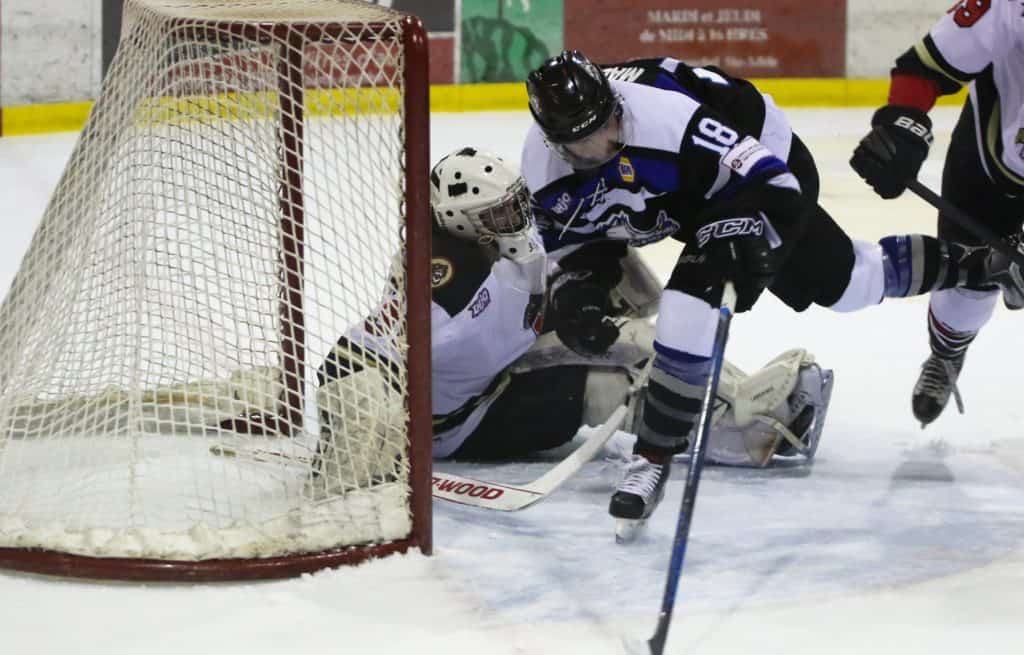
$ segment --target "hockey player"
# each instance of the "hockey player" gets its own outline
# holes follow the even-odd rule
[[[549,304],[545,306],[545,255],[536,232],[525,185],[518,172],[494,155],[466,147],[440,160],[431,171],[431,202],[434,219],[432,273],[432,378],[435,458],[507,459],[562,445],[573,438],[582,424],[600,425],[626,397],[633,374],[653,355],[653,327],[645,317],[656,310],[658,286],[645,280],[646,273],[621,243],[621,255],[596,259],[564,258],[553,270]],[[832,388],[832,372],[822,370],[804,350],[790,350],[750,377],[731,364],[725,367],[709,461],[738,466],[768,466],[775,457],[814,457]],[[402,405],[387,380],[390,359],[401,357],[386,345],[392,340],[375,338],[385,322],[371,318],[346,332],[321,367],[317,400],[323,427],[316,472],[360,486],[392,471],[404,443],[385,434],[373,412]],[[339,424],[360,435],[356,445],[333,431]],[[590,319],[602,326],[591,330]]]
[[[656,353],[638,432],[634,466],[610,501],[611,515],[633,521],[648,517],[662,497],[672,454],[683,451],[702,404],[702,391],[710,374],[710,358],[723,281],[732,280],[737,291],[737,312],[747,310],[766,287],[794,310],[801,311],[813,303],[840,311],[850,311],[880,302],[885,297],[902,297],[965,284],[980,284],[993,278],[988,250],[922,236],[891,236],[874,243],[851,240],[818,203],[819,179],[813,158],[774,103],[748,82],[713,68],[692,68],[672,58],[633,61],[601,70],[577,51],[565,51],[529,74],[526,87],[534,122],[523,146],[522,167],[548,251],[589,248],[604,240],[622,240],[638,246],[671,236],[686,244],[661,298],[654,345]]]
[[[854,151],[850,164],[883,199],[895,198],[903,193],[908,180],[916,177],[932,143],[931,122],[927,114],[939,95],[952,94],[968,83],[970,92],[953,132],[945,160],[941,194],[957,206],[971,211],[997,233],[1018,241],[1024,212],[1024,78],[1020,72],[1024,62],[1024,16],[1018,3],[963,0],[941,18],[928,35],[898,58],[892,71],[888,104],[877,110],[872,119],[873,128]],[[953,392],[960,412],[964,408],[955,384],[963,366],[967,348],[994,311],[999,289],[996,285],[982,283],[932,292],[927,320],[931,354],[924,363],[912,395],[912,411],[923,427],[938,418]],[[968,244],[978,243],[978,238],[940,213],[938,217],[938,236]],[[1020,307],[1021,301],[1006,294],[1006,305]]]

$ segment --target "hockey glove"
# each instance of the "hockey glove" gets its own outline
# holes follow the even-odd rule
[[[736,312],[749,310],[765,288],[769,286],[779,267],[777,252],[771,245],[766,234],[766,222],[760,217],[755,218],[742,217],[721,219],[709,223],[697,231],[697,245],[706,256],[706,264],[717,285],[727,280],[732,281],[737,293]]]
[[[850,161],[851,167],[884,199],[895,198],[902,194],[908,181],[916,178],[933,140],[930,118],[918,109],[904,106],[888,105],[876,111],[872,120],[873,130],[860,141]]]
[[[550,310],[554,321],[556,334],[567,347],[584,356],[600,355],[604,353],[615,343],[619,336],[619,329],[607,315],[610,309],[610,301],[608,291],[601,285],[588,281],[589,276],[582,273],[564,275],[553,284]]]

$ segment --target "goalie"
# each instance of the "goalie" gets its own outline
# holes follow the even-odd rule
[[[433,451],[435,457],[499,461],[557,447],[573,439],[581,425],[603,423],[618,406],[628,401],[632,384],[653,353],[654,329],[648,319],[656,310],[660,287],[632,249],[613,242],[597,257],[593,248],[549,262],[536,231],[525,184],[516,170],[494,155],[465,147],[441,159],[431,171],[432,237],[432,361]],[[314,474],[354,487],[387,477],[401,459],[403,436],[389,434],[378,413],[403,407],[391,362],[400,359],[384,333],[400,322],[381,320],[384,310],[346,332],[320,367],[318,401],[322,430]],[[750,377],[727,362],[724,367],[707,460],[721,464],[764,467],[776,457],[814,457],[832,387],[832,372],[822,370],[804,350],[790,350]],[[619,446],[633,438],[618,433]],[[343,434],[360,435],[359,440],[345,439]]]

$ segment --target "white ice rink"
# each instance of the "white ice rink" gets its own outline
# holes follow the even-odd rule
[[[961,381],[967,415],[950,410],[924,432],[910,414],[910,391],[927,351],[924,299],[897,301],[846,316],[814,308],[799,316],[766,294],[756,310],[735,319],[727,356],[742,367],[752,369],[788,347],[805,346],[836,373],[835,393],[816,463],[764,471],[707,469],[701,488],[667,652],[675,654],[722,654],[1021,655],[1024,651],[1024,407],[1021,391],[1022,317],[1000,309],[970,351]],[[658,611],[685,469],[675,469],[668,494],[641,543],[616,546],[606,508],[613,480],[596,461],[546,502],[512,516],[435,503],[435,557],[412,555],[283,582],[209,585],[98,584],[0,574],[0,653],[154,654],[217,653],[489,654],[599,655],[623,652],[621,639],[649,637]],[[852,235],[873,240],[887,233],[934,232],[934,211],[913,196],[882,202],[848,169],[849,153],[869,123],[870,110],[791,110],[792,123],[816,155],[822,176],[822,202]],[[0,139],[0,208],[4,227],[0,263],[0,287],[6,289],[76,137],[72,134]],[[517,161],[527,113],[436,115],[432,132],[434,158],[465,144],[489,148]],[[937,189],[942,158],[956,110],[935,111],[938,138],[922,177]],[[540,475],[549,462],[471,468],[473,475],[517,483]],[[667,278],[679,246],[665,243],[644,249],[656,271]]]

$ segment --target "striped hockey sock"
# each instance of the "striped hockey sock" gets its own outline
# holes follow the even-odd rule
[[[882,248],[885,285],[884,293],[886,297],[909,297],[947,288],[968,286],[977,287],[985,284],[987,277],[985,264],[988,248],[980,246],[973,247],[924,235],[900,235],[885,237],[879,241]]]
[[[644,399],[635,452],[647,455],[668,455],[684,452],[688,447],[688,437],[701,412],[704,392],[711,370],[711,358],[692,355],[655,343],[656,354]]]
[[[956,331],[944,324],[934,316],[933,312],[929,309],[928,318],[928,326],[930,346],[932,351],[936,356],[946,359],[955,359],[963,356],[970,344],[977,335],[977,331]]]

